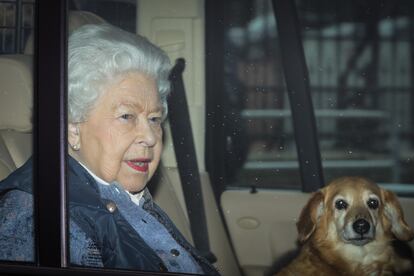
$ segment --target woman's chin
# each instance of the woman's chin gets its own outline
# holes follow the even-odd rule
[[[136,176],[138,175],[134,175],[130,177],[128,177],[125,181],[119,180],[121,181],[118,181],[124,189],[131,193],[134,193],[142,191],[145,187],[147,182],[147,177],[146,175],[142,175]]]

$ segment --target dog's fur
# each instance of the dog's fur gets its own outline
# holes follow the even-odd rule
[[[411,261],[398,256],[392,245],[393,240],[408,241],[414,239],[414,231],[404,220],[402,209],[395,194],[381,188],[369,180],[361,177],[346,177],[335,180],[317,192],[313,194],[301,213],[297,225],[299,242],[302,246],[299,256],[292,261],[289,265],[280,271],[277,275],[392,275],[412,270]],[[361,224],[366,226],[358,229],[357,220]]]

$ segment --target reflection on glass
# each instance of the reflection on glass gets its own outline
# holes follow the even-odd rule
[[[299,171],[289,103],[283,78],[278,40],[271,1],[255,0],[257,1],[228,1],[229,10],[233,11],[224,18],[224,44],[225,88],[223,101],[218,108],[222,106],[227,149],[224,157],[226,166],[225,171],[228,184],[238,186],[277,187],[300,187]]]
[[[413,2],[406,0],[397,3],[393,1],[373,2],[315,1],[297,1],[304,47],[317,123],[324,173],[326,181],[341,175],[364,175],[380,183],[414,183],[414,163],[413,132],[412,60],[413,26]],[[223,23],[225,30],[224,62],[225,66],[225,97],[218,107],[224,110],[227,151],[225,157],[229,167],[225,170],[233,185],[269,187],[299,187],[298,165],[288,101],[284,86],[278,46],[278,39],[271,1],[257,0],[253,1],[230,1],[228,5],[233,12],[227,15]]]
[[[319,1],[298,1],[305,53],[309,70],[313,101],[316,113],[324,171],[327,180],[342,175],[362,175],[370,177],[379,183],[413,183],[414,179],[413,169],[414,162],[412,111],[414,102],[412,96],[412,51],[414,18],[411,12],[414,6],[412,1],[400,1],[397,5],[394,1],[370,2],[369,6],[361,2],[325,1],[323,6]]]
[[[24,52],[29,36],[33,38],[34,18],[34,1],[0,1],[0,260],[17,261],[34,261],[33,222],[33,202],[31,193],[32,173],[31,159],[32,151],[32,130],[33,82],[33,56],[31,52]]]

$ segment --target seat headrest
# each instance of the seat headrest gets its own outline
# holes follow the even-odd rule
[[[32,116],[33,96],[33,72],[32,68],[33,64],[33,56],[27,55],[1,55],[0,58],[0,130],[9,129],[25,132],[31,132],[32,128],[32,124],[31,120]]]
[[[68,30],[70,35],[75,29],[76,29],[84,25],[89,24],[99,24],[107,22],[102,18],[95,14],[87,11],[69,11],[68,22]],[[31,34],[28,39],[25,46],[24,53],[27,54],[34,54],[33,45],[34,36],[35,35]]]
[[[69,21],[68,30],[70,35],[74,30],[75,30],[80,27],[87,24],[102,24],[106,22],[104,19],[93,13],[85,11],[70,11],[69,14]]]

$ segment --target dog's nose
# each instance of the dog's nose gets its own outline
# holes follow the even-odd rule
[[[359,219],[353,223],[353,228],[356,233],[361,234],[361,235],[366,233],[370,230],[370,226],[369,222],[364,219]]]

